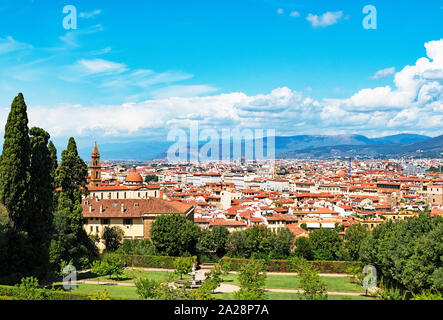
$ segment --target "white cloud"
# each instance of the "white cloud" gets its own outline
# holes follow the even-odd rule
[[[77,62],[77,65],[81,71],[87,74],[110,73],[120,73],[127,70],[126,65],[114,62],[101,59],[97,59],[89,60],[82,59]]]
[[[281,14],[280,15],[284,13],[284,10],[282,8],[278,8],[277,10],[277,14]]]
[[[100,14],[101,14],[102,11],[99,9],[95,9],[97,10],[94,10],[90,12],[80,12],[79,16],[80,18],[84,18],[87,19],[92,18]]]
[[[253,128],[276,129],[277,134],[317,134],[358,133],[374,136],[404,132],[416,132],[435,136],[443,133],[443,39],[436,41],[431,41],[425,44],[427,56],[395,73],[393,85],[389,86],[362,89],[346,99],[329,99],[317,100],[286,87],[278,88],[266,94],[249,95],[240,92],[213,94],[217,89],[207,85],[169,85],[154,92],[152,99],[139,102],[110,105],[64,105],[40,107],[28,103],[30,125],[42,126],[53,136],[68,136],[109,135],[117,137],[126,136],[130,137],[148,135],[154,131],[158,133],[177,127],[188,128],[192,121],[198,120],[201,128]],[[118,85],[124,88],[129,84],[139,83],[140,86],[149,86],[153,83],[178,80],[192,75],[170,72],[158,74],[151,70],[142,69],[113,74],[126,65],[108,62],[91,65],[87,63],[85,69],[96,72],[111,72],[116,82],[111,85],[112,89],[119,90]],[[9,109],[0,109],[0,123],[5,123]],[[93,76],[103,74],[95,72]]]
[[[343,12],[341,11],[337,11],[339,12],[327,12],[323,14],[320,16],[309,13],[306,19],[307,20],[311,23],[313,27],[321,27],[333,25],[337,23],[339,19],[343,16]]]
[[[218,90],[216,88],[206,85],[175,85],[173,86],[169,86],[158,89],[153,92],[153,97],[157,99],[173,97],[193,97],[205,94],[211,93]]]
[[[15,40],[10,36],[5,37],[7,38],[1,38],[0,36],[0,54],[5,54],[9,53],[23,50],[28,49],[32,49],[33,47],[34,46],[24,43]]]
[[[388,77],[394,74],[395,72],[395,67],[389,67],[391,68],[386,68],[378,71],[371,77],[369,78],[374,79],[380,79]]]
[[[93,26],[86,28],[79,29],[71,31],[68,31],[65,35],[60,37],[60,38],[64,43],[70,47],[79,47],[79,38],[85,35],[92,34],[103,31],[104,29],[102,25],[98,24]]]
[[[300,15],[301,14],[297,11],[294,11],[290,12],[289,16],[294,17],[299,17]]]

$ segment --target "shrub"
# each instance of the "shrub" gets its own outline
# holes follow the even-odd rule
[[[143,255],[139,255],[111,253],[107,253],[103,255],[103,258],[109,256],[114,257],[118,257],[129,267],[138,267],[153,268],[157,268],[174,269],[174,261],[179,257],[165,256]]]
[[[303,290],[302,297],[306,300],[327,300],[327,296],[328,298],[326,287],[326,283],[322,281],[317,271],[316,271],[309,267],[304,267],[306,268],[301,269],[298,276],[300,284],[300,288]]]
[[[347,271],[350,267],[357,266],[363,269],[363,263],[359,262],[351,261],[322,261],[318,260],[316,261],[306,261],[306,263],[314,269],[318,270],[319,273],[347,273]],[[265,263],[267,267],[267,272],[297,272],[297,266],[293,264],[293,260],[298,258],[292,258],[288,260],[269,260],[266,264],[266,260],[260,260]],[[220,262],[223,268],[225,268],[225,265],[229,265],[231,271],[239,271],[241,267],[244,263],[248,263],[249,259],[223,257]],[[303,259],[302,257],[297,259]],[[301,262],[302,260],[298,260]]]
[[[101,260],[96,260],[92,265],[91,272],[96,274],[100,276],[104,276],[107,275],[111,278],[119,278],[122,276],[125,265],[122,259],[116,256],[108,256]]]
[[[186,274],[192,271],[192,269],[196,264],[196,257],[180,257],[174,260],[174,268],[176,269],[176,273],[180,275],[180,279],[182,279],[182,275]]]

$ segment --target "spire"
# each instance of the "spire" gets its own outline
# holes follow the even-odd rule
[[[93,154],[99,154],[99,153],[96,142],[95,141],[95,145],[93,150]]]

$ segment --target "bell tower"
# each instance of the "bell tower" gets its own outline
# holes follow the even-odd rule
[[[101,171],[100,158],[100,154],[98,150],[96,142],[93,151],[91,165],[90,170],[91,168],[91,174],[90,185],[95,186],[100,186],[101,184]]]

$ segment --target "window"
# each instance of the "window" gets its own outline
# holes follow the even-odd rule
[[[91,225],[90,230],[91,234],[93,231],[93,227]]]
[[[96,230],[97,234],[99,231],[99,227],[97,225]]]
[[[101,224],[104,225],[109,225],[110,223],[110,219],[104,218],[102,219],[101,220]]]
[[[126,225],[132,225],[133,223],[132,219],[123,219],[123,224]]]

